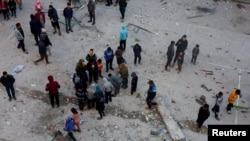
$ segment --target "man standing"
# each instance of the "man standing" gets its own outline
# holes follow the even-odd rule
[[[198,113],[198,117],[196,121],[197,123],[197,132],[199,132],[205,120],[207,120],[210,115],[209,109],[209,105],[207,104],[205,104],[201,107],[200,108]]]
[[[224,93],[220,92],[216,95],[216,99],[214,107],[213,106],[212,110],[215,114],[215,118],[218,120],[220,120],[220,117],[219,119],[218,115],[220,108],[221,103],[222,105],[223,99],[223,94]]]
[[[53,34],[57,33],[57,29],[59,33],[59,36],[61,36],[60,26],[58,20],[59,19],[56,9],[51,5],[49,5],[48,16],[50,18],[52,26],[54,27],[54,31]]]
[[[168,71],[170,71],[169,67],[173,58],[174,54],[174,49],[175,41],[171,41],[171,42],[168,48],[167,53],[167,62],[165,66],[165,70]]]
[[[19,43],[18,44],[17,48],[22,48],[22,51],[27,54],[28,54],[28,53],[25,48],[24,39],[25,35],[24,37],[24,33],[20,23],[17,23],[16,26],[15,31],[15,35]]]
[[[183,58],[185,54],[185,50],[187,49],[188,43],[187,38],[186,40],[187,36],[185,35],[183,35],[181,39],[179,39],[175,45],[177,46],[176,52],[175,55],[174,61],[172,65],[173,68],[176,62],[180,52],[183,52]]]
[[[108,76],[112,85],[114,86],[114,95],[112,96],[115,96],[120,93],[120,88],[122,83],[122,79],[118,74],[114,75],[113,76],[110,72],[108,75]]]
[[[121,15],[121,21],[123,22],[124,21],[125,13],[127,5],[127,0],[117,0],[118,3],[119,1],[119,8]]]
[[[15,80],[15,78],[11,75],[10,75],[5,71],[4,70],[3,75],[0,80],[1,83],[5,86],[7,93],[9,97],[9,101],[13,100],[12,99],[12,97],[15,101],[16,100],[14,86],[13,87]]]
[[[136,43],[133,48],[134,56],[134,65],[136,65],[137,61],[137,57],[139,59],[138,62],[140,65],[141,63],[141,50],[142,52],[141,46],[137,43]]]
[[[32,14],[31,13],[30,18],[31,18],[30,25],[31,32],[34,36],[36,43],[35,45],[37,46],[39,42],[38,39],[39,37],[40,39],[41,30],[42,26],[40,22],[36,20],[34,15]]]
[[[43,13],[41,9],[38,9],[35,15],[34,15],[36,20],[40,22],[43,28],[45,27],[45,16],[44,11]]]
[[[106,51],[105,49],[104,56],[104,57],[106,61],[106,71],[107,73],[110,67],[111,70],[115,70],[112,68],[112,66],[114,55],[114,51],[110,48],[112,47],[108,47]]]
[[[149,88],[147,92],[147,96],[146,100],[148,107],[145,108],[147,109],[151,109],[152,105],[156,105],[158,103],[153,102],[154,99],[156,95],[157,89],[153,81],[154,80],[149,80],[148,85],[149,83]]]
[[[48,77],[49,83],[46,84],[46,86],[45,90],[48,91],[49,91],[50,100],[51,102],[52,108],[54,108],[54,100],[56,100],[57,107],[61,106],[59,104],[59,94],[58,90],[60,87],[59,83],[56,81],[54,81],[54,79],[52,75],[49,75]]]
[[[72,28],[71,27],[71,20],[73,16],[73,11],[71,7],[71,2],[70,4],[68,1],[67,6],[68,7],[64,8],[63,14],[65,18],[66,30],[67,33],[69,33],[69,31],[73,32]]]
[[[89,13],[90,19],[88,22],[92,22],[92,25],[96,24],[95,23],[95,2],[92,1],[94,0],[89,0],[88,4],[87,5]]]
[[[126,40],[128,36],[128,32],[126,28],[126,26],[124,23],[121,28],[120,37],[120,46],[122,49],[122,51],[125,51],[126,47]]]
[[[176,73],[180,73],[182,69],[182,65],[184,61],[184,54],[183,56],[184,53],[183,52],[179,52],[179,54],[177,59],[178,69],[177,67],[178,72]]]
[[[238,98],[239,95],[241,98],[241,90],[236,88],[234,88],[228,98],[227,113],[230,114],[231,114],[231,109],[234,105],[233,106],[234,103]]]
[[[111,82],[108,81],[107,78],[103,78],[104,83],[103,84],[103,90],[105,94],[105,103],[108,104],[108,102],[112,102],[112,98],[111,94],[113,89],[114,89],[114,87],[111,83]]]

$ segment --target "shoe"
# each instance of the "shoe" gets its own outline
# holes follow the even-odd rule
[[[34,64],[37,65],[37,63],[38,62],[34,61]]]
[[[12,98],[15,100],[16,100],[16,97]]]
[[[106,116],[104,112],[103,115],[104,116]]]
[[[200,128],[197,128],[197,132],[200,132]]]
[[[92,20],[87,21],[90,22],[92,22]]]
[[[47,65],[52,63],[50,62],[46,62]]]
[[[147,107],[144,108],[147,110],[151,110],[151,108]]]
[[[115,69],[111,68],[109,69],[113,70]]]
[[[54,31],[53,34],[56,34],[57,32],[58,31]]]
[[[95,25],[95,22],[93,22],[92,25]]]
[[[12,100],[12,98],[9,98],[9,102],[13,101]]]
[[[29,54],[28,51],[24,51],[25,54]]]
[[[231,111],[227,111],[228,114],[231,114]]]
[[[73,30],[68,30],[71,32],[73,32]]]
[[[69,31],[67,31],[65,32],[69,34]]]
[[[98,117],[97,120],[101,120],[102,118],[103,117]]]
[[[38,46],[37,42],[35,45],[36,46]]]
[[[106,4],[106,6],[111,6],[108,4]]]
[[[59,30],[59,36],[61,36],[61,32]]]
[[[220,118],[218,117],[214,117],[217,119],[215,120],[220,120]]]

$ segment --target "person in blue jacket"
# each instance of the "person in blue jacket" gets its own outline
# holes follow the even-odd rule
[[[104,51],[104,57],[106,61],[106,72],[110,71],[109,70],[109,68],[112,70],[114,70],[112,66],[114,56],[114,52],[112,48],[110,47],[108,47],[107,50]]]
[[[152,105],[156,105],[158,103],[153,102],[154,99],[156,95],[157,89],[153,81],[154,80],[149,80],[148,85],[149,83],[149,88],[147,92],[147,96],[146,100],[148,107],[145,108],[147,109],[151,109]]]
[[[73,132],[74,127],[74,123],[72,117],[67,117],[66,122],[64,129],[64,131],[67,131],[68,132],[68,136],[74,141],[76,141],[76,138],[74,136],[72,130]]]
[[[120,47],[121,47],[124,52],[126,48],[126,40],[128,36],[128,32],[125,24],[123,24],[121,28],[120,37]]]
[[[73,32],[72,28],[71,27],[71,20],[73,16],[73,11],[71,7],[71,2],[70,4],[68,1],[67,6],[68,7],[64,8],[63,14],[65,18],[66,32],[69,33],[69,31]]]

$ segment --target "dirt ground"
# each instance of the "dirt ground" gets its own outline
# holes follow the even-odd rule
[[[249,110],[234,108],[230,116],[226,112],[227,98],[231,90],[236,87],[241,89],[243,97],[237,101],[236,105],[243,107],[250,107],[250,96],[248,92],[250,88],[250,68],[249,63],[250,25],[250,5],[245,3],[239,3],[231,1],[192,0],[129,0],[124,23],[120,21],[119,7],[106,7],[104,2],[96,2],[96,25],[92,26],[88,21],[88,12],[86,6],[74,12],[74,16],[79,20],[79,24],[73,20],[72,22],[74,33],[67,34],[65,30],[64,19],[62,15],[62,10],[66,5],[66,0],[41,0],[45,12],[51,3],[58,11],[62,35],[53,34],[53,29],[47,16],[45,28],[53,45],[51,49],[53,55],[48,57],[52,63],[48,65],[44,62],[39,62],[37,66],[32,62],[39,58],[38,50],[33,36],[30,32],[29,21],[29,15],[34,12],[35,0],[23,1],[23,10],[17,9],[17,18],[12,17],[8,22],[4,20],[1,13],[0,18],[0,70],[9,72],[11,74],[16,65],[24,65],[24,70],[14,75],[16,80],[15,84],[17,101],[9,102],[4,86],[0,85],[0,132],[0,141],[51,141],[59,129],[64,137],[56,136],[55,141],[69,140],[63,130],[66,117],[72,114],[69,110],[73,107],[77,108],[73,85],[71,78],[77,62],[80,58],[85,58],[90,48],[93,48],[98,57],[104,60],[103,53],[108,44],[115,50],[119,44],[119,34],[122,23],[127,25],[128,32],[127,49],[124,55],[129,65],[129,73],[135,71],[139,77],[137,93],[130,97],[130,88],[121,91],[120,95],[113,98],[113,102],[106,105],[105,111],[108,115],[102,120],[95,120],[99,115],[95,109],[86,110],[81,113],[81,133],[74,132],[75,137],[80,141],[88,140],[101,141],[167,141],[171,139],[161,117],[156,107],[150,111],[144,110],[148,79],[153,79],[157,87],[157,96],[156,101],[164,101],[164,105],[171,113],[169,117],[174,118],[182,130],[187,141],[207,141],[207,124],[250,124]],[[183,34],[187,34],[188,44],[182,71],[179,75],[173,67],[170,72],[162,71],[167,60],[166,52],[171,40],[177,41]],[[220,114],[221,121],[217,121],[212,112],[209,118],[204,124],[200,133],[195,131],[195,122],[200,105],[196,101],[201,95],[205,96],[208,104],[213,107],[215,95],[220,91],[224,92],[224,99]],[[48,96],[45,90],[48,75],[52,75],[61,84],[60,93],[61,107],[52,109],[50,105]],[[20,50],[16,48],[17,44],[13,28],[18,21],[22,24],[25,35],[25,45],[30,54],[25,54]],[[137,42],[143,47],[142,60],[142,65],[133,66],[133,52],[131,46]],[[192,48],[198,43],[201,47],[196,66],[190,63]],[[113,67],[117,67],[115,58]],[[103,76],[107,77],[107,73],[103,71]],[[80,7],[77,3],[74,7]],[[144,29],[137,28],[136,25]],[[98,80],[101,85],[102,80]]]

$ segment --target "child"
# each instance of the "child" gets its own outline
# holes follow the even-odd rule
[[[98,73],[99,77],[103,78],[102,74],[101,73],[101,72],[103,68],[103,66],[102,59],[98,59],[97,61],[98,69]]]
[[[183,53],[181,52],[180,52],[177,59],[178,69],[177,67],[178,73],[180,73],[182,69],[182,65],[184,61]]]
[[[66,120],[66,125],[65,123],[64,131],[67,131],[68,132],[68,136],[71,137],[72,140],[75,141],[76,141],[75,137],[74,136],[72,130],[73,132],[74,124],[73,119],[70,117],[69,116]]]
[[[192,56],[191,63],[193,63],[195,65],[197,57],[199,53],[199,46],[197,43],[196,45],[193,49],[192,52]]]
[[[76,91],[75,95],[77,96],[79,107],[80,111],[83,111],[84,109],[84,105],[87,101],[86,102],[87,99],[86,90],[84,90],[83,86],[80,86]]]
[[[72,108],[71,111],[73,113],[73,117],[74,125],[76,125],[77,128],[76,131],[81,132],[80,125],[80,116],[76,109],[74,108]]]
[[[135,72],[132,72],[131,77],[132,77],[131,84],[131,94],[132,96],[134,92],[135,92],[137,88],[138,77]]]
[[[220,120],[218,116],[220,105],[222,104],[223,98],[223,96],[222,98],[223,94],[224,93],[220,92],[216,95],[216,99],[214,107],[213,106],[212,110],[215,114],[215,118],[218,120]]]

